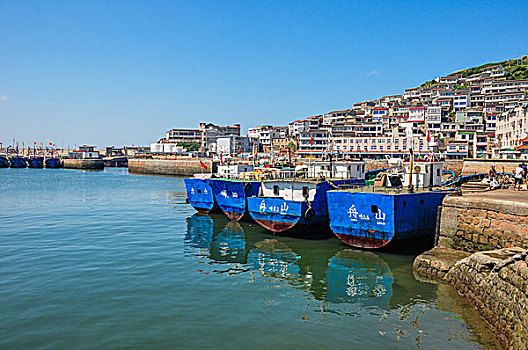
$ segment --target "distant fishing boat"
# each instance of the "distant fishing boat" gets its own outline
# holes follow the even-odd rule
[[[45,161],[45,167],[48,168],[61,168],[60,159],[55,157],[50,157],[52,158],[46,158]]]
[[[262,182],[259,196],[251,197],[247,199],[249,214],[261,226],[275,233],[301,235],[305,237],[316,237],[323,233],[328,231],[328,210],[326,193],[330,190],[337,189],[341,186],[349,186],[353,187],[364,186],[365,163],[361,161],[355,162],[346,162],[326,163],[320,162],[309,165],[306,179],[266,180]]]
[[[17,156],[12,156],[10,159],[10,164],[11,168],[25,168],[27,167],[27,163],[25,158],[21,156],[15,155]]]
[[[210,180],[210,185],[213,191],[214,197],[218,205],[225,215],[234,221],[247,220],[250,218],[247,208],[247,198],[258,194],[260,189],[260,181],[245,179],[246,175],[249,178],[250,173],[254,171],[254,167],[250,165],[222,165],[218,167],[218,175],[220,178]]]
[[[29,168],[43,168],[44,166],[44,157],[40,156],[30,156],[27,160],[27,164]]]
[[[7,155],[3,154],[0,154],[0,168],[8,168],[9,166],[9,161]]]
[[[372,189],[331,190],[327,192],[330,224],[332,230],[340,240],[351,246],[362,248],[380,248],[401,240],[420,238],[433,238],[436,225],[438,208],[444,199],[451,191],[439,187],[442,183],[442,162],[405,162],[401,159],[390,159],[388,172],[379,175]],[[406,191],[412,183],[413,187]]]
[[[214,197],[213,191],[210,185],[210,178],[206,177],[199,177],[196,174],[194,178],[187,178],[183,180],[185,184],[187,193],[187,201],[193,208],[199,212],[204,213],[220,213],[221,211]]]

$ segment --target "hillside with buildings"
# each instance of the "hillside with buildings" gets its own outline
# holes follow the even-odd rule
[[[436,78],[419,86],[406,89],[400,94],[394,94],[367,101],[357,101],[346,109],[310,116],[292,121],[283,126],[263,125],[248,129],[248,135],[241,135],[240,125],[228,126],[200,123],[198,129],[173,129],[166,132],[166,136],[151,146],[152,153],[169,153],[182,152],[190,148],[208,156],[220,154],[252,153],[256,147],[261,154],[286,155],[291,148],[301,157],[311,156],[319,157],[330,152],[345,157],[379,158],[388,155],[401,155],[413,150],[418,156],[439,155],[448,159],[473,158],[528,158],[528,55],[522,58],[487,64],[458,71],[448,75]]]

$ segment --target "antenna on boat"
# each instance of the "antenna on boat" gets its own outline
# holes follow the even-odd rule
[[[409,151],[410,155],[409,172],[409,184],[408,189],[411,194],[413,192],[412,177],[413,173],[414,159],[413,150],[411,147]]]

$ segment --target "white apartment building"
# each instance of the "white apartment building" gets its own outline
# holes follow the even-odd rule
[[[471,106],[471,101],[470,94],[455,94],[453,98],[453,107],[455,112],[465,109]]]
[[[508,111],[500,114],[497,118],[496,135],[499,142],[499,147],[501,151],[512,149],[520,145],[518,142],[528,136],[528,103],[524,103],[524,104]]]

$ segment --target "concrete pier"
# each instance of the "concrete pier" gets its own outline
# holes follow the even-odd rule
[[[441,217],[439,226],[438,245],[431,250],[417,257],[414,262],[415,272],[420,276],[449,283],[472,304],[497,333],[498,339],[505,348],[518,349],[528,349],[528,259],[527,255],[528,241],[528,191],[499,190],[490,192],[478,193],[456,197],[446,197],[441,208]]]
[[[101,159],[64,159],[62,160],[61,160],[63,169],[64,168],[77,169],[104,169],[104,161]]]
[[[192,176],[197,173],[211,173],[216,172],[217,167],[217,163],[209,159],[201,159],[193,158],[191,159],[163,160],[149,159],[129,159],[128,164],[129,172],[136,173],[165,175],[188,176]],[[207,169],[202,168],[200,161],[201,162],[206,165]]]

